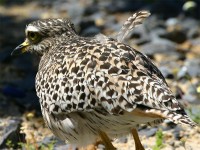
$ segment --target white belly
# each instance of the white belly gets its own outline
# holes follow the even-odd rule
[[[129,134],[133,128],[137,128],[140,124],[145,124],[153,121],[158,119],[152,118],[134,116],[130,113],[126,113],[123,115],[110,115],[112,114],[104,115],[93,111],[91,112],[75,112],[65,115],[64,114],[59,116],[49,115],[46,111],[42,110],[44,118],[48,126],[56,136],[57,136],[63,140],[67,140],[68,142],[77,146],[83,146],[83,147],[89,144],[95,143],[96,141],[99,137],[98,133],[99,131],[103,131],[111,138],[115,138],[123,136]]]

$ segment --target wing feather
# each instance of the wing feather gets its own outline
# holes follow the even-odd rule
[[[180,103],[178,102],[169,88],[162,74],[156,66],[152,62],[148,57],[130,47],[130,46],[115,41],[111,41],[106,47],[111,53],[107,57],[106,61],[97,63],[96,70],[94,81],[95,85],[93,88],[96,98],[101,106],[108,112],[112,114],[119,114],[124,111],[129,112],[133,112],[136,108],[145,113],[141,113],[144,115],[151,116],[152,115],[157,118],[167,118],[176,123],[186,124],[188,125],[195,126],[195,123],[188,117]],[[105,70],[101,68],[101,65],[104,65]],[[105,83],[98,86],[100,81],[101,82]],[[114,49],[111,45],[115,45]],[[101,81],[98,79],[103,79]]]
[[[130,46],[114,41],[110,41],[110,45],[106,46],[106,49],[110,51],[110,55],[106,56],[106,61],[100,61],[98,60],[96,69],[98,73],[95,74],[94,82],[92,82],[97,84],[91,87],[96,89],[94,89],[97,96],[96,98],[99,99],[103,106],[111,112],[113,111],[116,112],[116,107],[119,106],[124,109],[131,111],[136,108],[137,105],[143,105],[148,107],[153,108],[164,110],[173,110],[173,111],[182,109],[178,101],[176,100],[168,86],[162,74],[156,66],[152,62],[148,57],[130,47]],[[103,82],[105,83],[98,88],[99,82]],[[115,47],[111,48],[113,44]],[[104,79],[103,81],[98,79]]]
[[[122,42],[129,33],[136,27],[141,24],[142,24],[142,22],[151,14],[147,11],[143,11],[145,10],[141,11],[135,13],[125,21],[125,22],[120,30],[117,35],[117,40],[120,42]]]

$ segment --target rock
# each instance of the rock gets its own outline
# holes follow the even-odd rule
[[[139,134],[143,136],[150,137],[155,135],[158,129],[159,128],[153,127],[155,128],[149,128],[143,129],[139,131]]]
[[[186,102],[195,103],[193,102],[198,101],[198,98],[197,97],[193,95],[188,93],[188,94],[183,95],[182,98],[182,99],[188,101]]]
[[[190,150],[188,149],[195,150],[199,150],[200,148],[200,144],[199,140],[196,139],[199,137],[191,137],[193,138],[189,139],[186,141],[184,150]]]
[[[180,24],[180,21],[176,18],[168,18],[165,23],[167,27],[172,26],[174,26]]]
[[[86,16],[93,15],[97,13],[100,13],[99,8],[100,10],[99,4],[96,3],[98,2],[94,2],[91,4],[86,6],[84,11],[84,15]]]
[[[104,25],[102,29],[104,30],[101,32],[106,33],[104,34],[110,37],[116,38],[116,34],[118,33],[122,26],[123,22],[119,23],[118,22],[114,16],[110,15],[111,16],[106,16],[107,19],[106,20]]]
[[[174,147],[180,147],[182,145],[181,141],[174,141]]]
[[[180,134],[180,131],[183,129],[179,126],[176,126],[174,129],[173,133],[174,137],[176,140],[180,140],[182,138]]]
[[[190,51],[189,52],[191,53],[187,53],[187,57],[188,55],[191,59],[192,58],[200,57],[199,53],[200,47],[200,37],[194,39],[190,39],[189,41],[191,44]]]
[[[105,13],[101,12],[97,12],[95,13],[90,15],[82,18],[82,21],[80,23],[80,27],[83,29],[87,28],[91,26],[94,26],[102,28],[106,25],[104,24],[111,21],[110,20],[109,18],[111,17],[106,16],[106,15]],[[106,17],[106,21],[104,18]]]
[[[156,38],[162,37],[162,35],[166,35],[167,33],[166,29],[159,27],[156,28],[151,30],[149,34],[151,39],[154,40]]]
[[[196,118],[196,121],[199,121],[196,123],[199,123],[200,122],[199,118],[200,120],[199,116],[200,112],[200,106],[197,105],[195,106],[190,107],[190,113],[187,114],[191,114],[189,115],[193,117],[191,118]],[[199,131],[193,130],[191,130],[189,134],[195,134],[195,133],[200,131],[199,129]]]
[[[192,29],[193,28],[199,28],[199,23],[196,19],[189,17],[187,17],[185,18],[180,21],[181,27],[182,27],[184,31],[188,31]]]
[[[149,32],[150,32],[155,29],[155,31],[158,27],[158,29],[162,28],[165,29],[166,28],[165,21],[161,19],[160,18],[158,15],[154,14],[150,11],[151,13],[151,15],[146,19],[144,23],[147,27]]]
[[[5,118],[0,118],[0,147],[1,149],[6,147],[6,143],[9,139],[15,146],[18,146],[14,144],[17,144],[20,140],[19,133],[20,131],[19,130],[21,119],[18,117],[3,117]]]
[[[82,36],[82,32],[86,29],[90,27],[96,26],[95,25],[95,21],[90,19],[85,19],[81,21],[79,25],[80,30],[79,28],[80,31],[79,31]]]
[[[192,29],[191,27],[187,33],[187,38],[192,39],[196,39],[194,38],[200,37],[200,28],[198,27],[192,27]]]
[[[183,26],[182,28],[182,24],[180,20],[176,18],[170,18],[168,19],[167,19],[165,24],[166,26],[166,31],[168,31],[160,36],[160,37],[165,38],[177,43],[182,43],[186,41],[187,37],[187,32],[185,31],[187,31]]]
[[[177,51],[179,51],[181,53],[185,54],[186,52],[190,52],[188,51],[190,50],[192,46],[191,42],[187,41],[183,43],[182,43],[177,46]],[[184,54],[184,56],[185,56],[185,55]]]
[[[100,29],[95,26],[90,26],[92,27],[86,28],[84,31],[83,29],[82,36],[88,37],[92,37],[98,34],[99,32],[100,34]]]
[[[145,44],[140,47],[141,48],[141,52],[142,52],[148,55],[152,55],[151,56],[157,53],[161,53],[174,55],[178,55],[178,53],[176,51],[176,44],[167,40],[162,39],[158,38],[154,39],[152,39],[154,40],[150,43]]]
[[[197,38],[188,40],[190,41],[190,43],[194,46],[196,46],[200,44],[200,37]]]
[[[161,66],[163,67],[159,67],[159,69],[165,78],[169,79],[173,79],[174,77],[172,70],[171,71],[168,67],[164,66]]]
[[[171,27],[166,30],[169,31],[165,34],[159,36],[162,38],[165,38],[177,43],[181,43],[185,42],[187,38],[186,35],[185,31],[183,31],[183,29],[179,27],[178,27],[174,26],[176,27]]]
[[[46,137],[42,140],[43,141],[38,144],[41,145],[47,145],[53,143],[51,142],[55,143],[53,145],[54,148],[52,149],[57,150],[68,150],[66,149],[76,150],[76,149],[75,145],[74,147],[69,144],[65,143],[67,142],[62,141],[54,136],[49,136],[51,137]]]
[[[164,148],[163,146],[162,150],[173,150],[173,147],[167,144],[168,145],[164,144]],[[176,150],[177,150],[177,149],[176,148]]]
[[[21,120],[21,115],[19,111],[19,108],[9,100],[4,98],[0,92],[0,149],[2,149],[6,147],[6,143],[9,139],[10,141],[15,147],[19,141],[23,139],[20,134],[20,129],[19,131]]]
[[[194,82],[191,84],[189,86],[187,90],[189,91],[187,92],[193,95],[196,95],[197,93],[197,89],[199,84],[200,86],[200,80],[197,79],[196,85]],[[194,80],[193,79],[193,81],[194,81]]]
[[[189,59],[187,60],[186,60],[183,66],[178,73],[177,77],[180,78],[184,77],[188,77],[189,74],[189,77],[199,77],[200,73],[200,59]]]
[[[151,41],[151,39],[149,33],[147,32],[147,28],[143,25],[141,25],[137,27],[127,36],[130,36],[131,40],[133,40],[133,44],[140,45],[146,44],[147,43]],[[128,37],[127,39],[129,39]]]
[[[80,18],[82,18],[85,11],[85,9],[81,3],[79,1],[75,0],[69,0],[71,1],[67,1],[63,4],[58,4],[56,8],[54,9],[57,10],[59,8],[61,8],[61,11],[67,11],[68,15],[73,22],[74,23],[78,24],[79,23],[80,23],[82,19]]]
[[[177,76],[180,80],[180,78],[184,78],[189,75],[188,74],[187,70],[188,70],[186,66],[183,66],[179,71],[177,75]]]
[[[101,144],[100,145],[99,143],[98,148],[97,150],[104,150],[105,148],[105,146]]]
[[[127,139],[128,141],[127,137],[124,136],[124,137],[119,138],[114,141],[117,143],[127,143]]]

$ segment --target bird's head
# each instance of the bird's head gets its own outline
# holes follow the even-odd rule
[[[28,25],[25,30],[25,33],[26,37],[24,42],[15,48],[13,52],[12,51],[12,55],[18,54],[26,52],[32,52],[37,53],[41,55],[46,52],[48,51],[48,50],[52,45],[52,44],[56,42],[55,40],[64,35],[66,36],[64,37],[71,36],[72,36],[76,34],[73,24],[67,19],[45,19],[41,20],[35,21],[29,24]]]

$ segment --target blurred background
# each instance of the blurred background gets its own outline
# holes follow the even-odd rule
[[[188,0],[54,0],[0,0],[0,149],[73,149],[70,145],[65,143],[54,137],[45,125],[41,116],[39,102],[35,92],[35,78],[39,61],[37,56],[26,54],[11,57],[12,50],[24,40],[24,30],[27,24],[34,20],[46,18],[70,18],[81,36],[93,36],[99,33],[102,33],[110,37],[114,37],[128,17],[138,10],[149,10],[152,14],[142,25],[136,28],[129,35],[125,41],[134,48],[148,55],[157,65],[165,77],[176,97],[186,108],[189,115],[198,123],[200,123],[200,0],[186,1]],[[167,120],[162,126],[150,128],[148,127],[141,127],[139,131],[143,145],[147,148],[155,150],[163,149],[168,150],[190,150],[196,150],[200,149],[200,127],[194,129],[177,126]],[[134,146],[133,139],[128,136],[114,141],[115,146],[122,150],[127,149],[133,150]],[[104,148],[99,144],[99,150]]]

